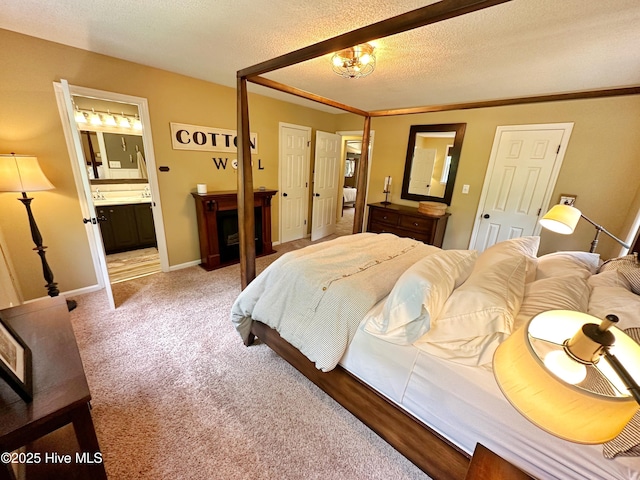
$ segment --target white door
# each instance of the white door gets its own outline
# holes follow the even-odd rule
[[[74,148],[69,149],[70,153],[75,159],[79,172],[86,172],[86,162],[82,153],[82,144],[79,132],[76,126],[73,104],[68,82],[64,78],[61,82],[65,108],[68,117],[69,125],[68,132]],[[80,202],[83,218],[90,221],[85,221],[85,224],[91,238],[102,252],[104,252],[104,247],[99,225],[97,221],[88,177],[85,173],[81,175],[76,175],[76,180],[81,180],[83,187],[81,190],[85,200]],[[98,280],[100,285],[104,286],[110,308],[115,309],[115,303],[109,277],[106,261],[106,256],[103,254],[98,256],[98,260],[99,266],[96,270],[97,275],[102,275]]]
[[[318,131],[316,135],[315,163],[314,174],[311,241],[313,241],[329,235],[335,232],[336,228],[338,184],[340,173],[340,157],[341,135]]]
[[[280,209],[280,243],[287,242],[303,238],[307,232],[308,193],[311,129],[307,127],[292,126],[280,123],[280,151],[279,174]]]
[[[69,85],[65,79],[59,83],[54,82],[54,89],[70,156],[83,217],[89,221],[86,225],[87,234],[94,266],[99,287],[105,288],[110,306],[115,309],[108,271],[106,264],[106,256],[97,220],[87,172],[84,162],[84,156],[77,125],[75,121],[72,100],[72,95],[81,96],[116,102],[133,104],[137,106],[142,124],[142,133],[152,205],[152,210],[161,269],[164,272],[169,272],[168,256],[162,211],[151,130],[150,119],[147,100],[143,98]]]
[[[537,222],[541,214],[546,212],[568,142],[573,124],[556,124],[504,127],[498,127],[484,184],[475,225],[469,248],[482,251],[494,244],[507,239],[537,234],[540,230]]]
[[[412,163],[410,182],[408,191],[413,194],[426,195],[430,195],[430,191],[437,149],[415,148]]]

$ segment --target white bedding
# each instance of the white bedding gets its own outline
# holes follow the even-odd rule
[[[377,302],[386,296],[402,273],[419,260],[441,249],[407,238],[399,238],[391,234],[364,233],[342,237],[288,253],[277,259],[242,292],[232,306],[231,319],[245,341],[249,333],[252,320],[257,320],[276,329],[286,341],[297,348],[321,370],[328,371],[335,367],[352,339],[361,319]]]
[[[454,295],[456,291],[467,291],[457,283],[449,298],[455,305],[436,308],[429,292],[443,292],[442,278],[437,273],[447,270],[434,260],[439,256],[460,256],[460,251],[446,251],[388,234],[360,234],[314,245],[281,257],[252,282],[233,305],[232,320],[244,338],[253,318],[277,329],[282,337],[302,352],[322,370],[330,370],[339,362],[347,370],[418,418],[468,453],[472,453],[477,443],[481,443],[529,473],[541,479],[615,479],[640,480],[640,457],[604,458],[602,445],[581,445],[561,440],[536,427],[517,412],[502,394],[494,379],[491,364],[483,361],[496,346],[490,330],[469,338],[477,318],[477,288],[469,295]],[[640,300],[615,275],[594,275],[599,261],[598,255],[568,252],[536,258],[539,237],[524,237],[497,244],[478,256],[469,279],[491,291],[502,292],[496,285],[513,285],[513,290],[503,289],[504,298],[490,299],[488,307],[507,320],[495,327],[497,333],[507,333],[542,311],[557,308],[585,311],[601,316],[603,312],[620,314],[622,328],[640,325]],[[410,314],[406,321],[396,324],[404,333],[389,329],[370,333],[374,318],[380,328],[380,315],[390,297],[401,307],[402,318]],[[459,327],[449,329],[447,339],[430,338],[437,349],[425,349],[421,342],[442,319],[456,318]],[[506,270],[509,280],[498,274],[512,256],[524,257],[526,268],[519,261],[517,268]],[[428,332],[418,341],[398,342],[398,338],[412,338],[417,323]],[[412,288],[398,288],[408,280],[420,283],[426,295],[416,295]],[[463,359],[456,354],[464,344],[474,346]],[[461,269],[457,274],[463,283],[466,274]],[[449,315],[454,306],[456,311],[455,317]],[[438,316],[440,309],[449,316]]]
[[[348,203],[355,202],[356,199],[357,189],[352,187],[343,187],[343,199],[345,203]]]
[[[565,441],[551,435],[536,427],[518,413],[502,395],[489,367],[470,367],[432,356],[411,345],[396,345],[366,333],[361,325],[340,364],[344,368],[430,426],[471,455],[477,441],[538,479],[573,479],[578,480],[615,479],[640,480],[640,457],[619,457],[614,460],[604,458],[601,445],[581,445]]]

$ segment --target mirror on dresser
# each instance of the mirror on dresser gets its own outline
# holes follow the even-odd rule
[[[466,123],[457,123],[453,124],[419,125],[411,126],[407,149],[401,199],[419,201],[430,201],[443,202],[450,206],[465,131]]]

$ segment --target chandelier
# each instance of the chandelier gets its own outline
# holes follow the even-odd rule
[[[332,58],[333,71],[337,74],[345,78],[359,78],[364,77],[372,73],[375,68],[375,62],[374,47],[367,43],[365,43],[336,52]]]

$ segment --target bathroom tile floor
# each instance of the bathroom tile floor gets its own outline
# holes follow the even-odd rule
[[[146,248],[136,250],[107,255],[107,264],[110,280],[112,284],[151,274],[161,272],[159,256],[157,248]]]

